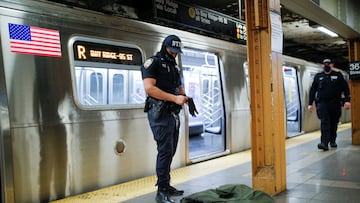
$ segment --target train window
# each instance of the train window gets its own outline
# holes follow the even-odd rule
[[[103,76],[102,74],[97,72],[94,72],[90,74],[90,84],[89,82],[90,88],[90,92],[89,96],[94,99],[97,103],[104,103],[102,95],[104,95],[103,92],[103,86],[102,84],[103,80]]]
[[[248,98],[250,98],[250,86],[249,82],[250,84],[249,77],[249,72],[248,63],[246,60],[243,64],[244,70],[246,81],[246,89]]]
[[[113,76],[113,81],[112,85],[113,89],[112,92],[111,90],[113,98],[111,98],[111,101],[114,103],[124,103],[124,98],[125,96],[123,91],[117,91],[115,90],[124,89],[124,75],[120,74],[116,74],[114,75]]]
[[[133,45],[111,41],[82,37],[74,37],[69,44],[69,51],[73,53],[70,58],[73,65],[73,76],[75,93],[75,97],[80,105],[86,108],[100,107],[117,106],[127,108],[133,106],[138,107],[145,102],[146,96],[143,86],[140,68],[143,60],[142,54],[139,48]]]
[[[202,94],[207,94],[209,91],[209,80],[205,79],[204,79],[202,83],[202,88],[203,86],[202,90]]]

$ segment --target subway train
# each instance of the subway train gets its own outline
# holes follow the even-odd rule
[[[146,96],[143,87],[140,69],[141,64],[160,49],[162,41],[167,35],[174,34],[179,35],[184,44],[183,53],[177,57],[187,95],[193,98],[199,113],[197,117],[189,116],[187,104],[180,113],[181,123],[179,145],[171,167],[176,168],[242,151],[250,148],[250,84],[248,73],[246,46],[189,32],[135,20],[107,15],[101,13],[43,1],[14,1],[0,0],[0,56],[0,116],[1,192],[2,202],[12,203],[46,202],[155,174],[156,146],[143,109]],[[307,113],[308,92],[314,75],[321,70],[321,65],[283,55],[283,69],[287,124],[287,137],[299,136],[303,133],[319,129],[319,122],[315,113]],[[350,122],[350,111],[343,111],[341,122]]]

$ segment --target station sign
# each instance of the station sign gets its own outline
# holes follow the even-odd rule
[[[122,64],[127,65],[134,65],[138,66],[142,65],[142,57],[140,50],[131,47],[119,46],[91,42],[81,41],[75,41],[73,45],[74,55],[74,59],[78,61],[94,62],[105,63]]]
[[[210,34],[224,38],[225,37],[231,41],[246,44],[246,26],[245,22],[240,20],[209,9],[197,6],[192,6],[173,0],[155,0],[155,18],[170,21],[179,25]]]
[[[349,74],[349,78],[353,80],[360,80],[360,61],[356,61],[354,62],[350,62],[349,64],[349,68],[348,72]]]

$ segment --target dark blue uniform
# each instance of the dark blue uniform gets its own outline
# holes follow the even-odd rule
[[[182,44],[180,38],[175,35],[169,35],[163,41],[161,50],[154,56],[146,60],[141,69],[145,90],[148,95],[145,105],[144,111],[148,113],[148,120],[155,140],[157,144],[157,151],[158,151],[156,163],[157,184],[158,188],[157,194],[155,199],[159,203],[175,203],[171,196],[176,196],[183,195],[184,191],[183,190],[179,190],[170,185],[170,174],[171,164],[176,151],[179,137],[179,131],[180,123],[178,114],[184,104],[188,101],[181,83],[180,74],[180,70],[177,66],[175,58],[181,52]]]
[[[150,107],[148,111],[148,120],[157,144],[158,153],[156,162],[157,184],[160,188],[169,186],[170,178],[170,168],[173,157],[175,154],[177,146],[179,134],[179,118],[178,114],[180,110],[181,106],[175,104],[170,102],[165,102],[161,115],[157,118],[153,115],[158,112],[154,112],[154,107]],[[152,78],[156,79],[156,86],[163,91],[173,94],[178,95],[178,88],[181,84],[180,74],[175,59],[170,56],[163,49],[154,56],[147,60],[141,68],[143,78]]]
[[[317,73],[314,78],[310,91],[309,100],[309,106],[315,101],[317,111],[317,115],[321,122],[321,142],[318,147],[321,149],[327,150],[329,142],[332,147],[336,147],[337,127],[341,114],[341,108],[342,102],[350,102],[350,93],[348,85],[342,74],[339,72],[333,70],[328,74],[324,73],[326,72]],[[342,100],[342,93],[345,96]]]

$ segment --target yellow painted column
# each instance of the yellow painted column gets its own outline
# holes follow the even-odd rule
[[[351,80],[350,83],[351,105],[351,110],[352,132],[352,144],[356,145],[360,145],[360,93],[359,95],[360,87],[360,80]],[[350,62],[359,61],[360,59],[360,41],[358,40],[348,40],[349,60]]]
[[[274,43],[272,36],[272,26],[270,18],[270,12],[276,12],[280,15],[280,0],[245,0],[246,19],[247,29],[247,43],[249,70],[251,101],[251,125],[252,157],[253,189],[261,190],[273,195],[286,190],[286,172],[285,145],[286,127],[283,84],[282,67],[282,53],[273,51],[270,43]]]

